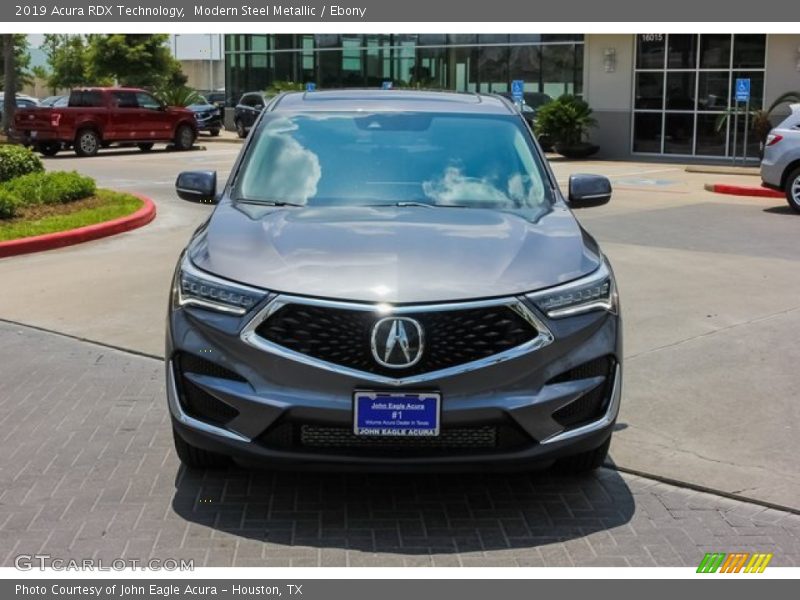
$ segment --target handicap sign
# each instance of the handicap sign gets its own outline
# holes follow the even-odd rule
[[[388,90],[392,89],[393,85],[392,81],[383,81],[382,84],[382,89],[384,90]]]
[[[311,92],[315,91],[316,87],[316,84],[313,82],[308,82],[306,85],[306,90],[307,92]]]
[[[737,78],[736,81],[735,94],[737,102],[748,102],[750,98],[750,86],[751,80],[748,78]]]
[[[524,80],[513,80],[511,86],[512,96],[515,102],[520,102],[523,100],[524,86]]]

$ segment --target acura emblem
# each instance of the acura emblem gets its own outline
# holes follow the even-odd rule
[[[391,368],[407,368],[413,366],[421,359],[424,345],[423,340],[423,331],[419,322],[411,318],[405,317],[387,317],[376,322],[372,329],[371,346],[373,356],[377,363],[383,366]]]

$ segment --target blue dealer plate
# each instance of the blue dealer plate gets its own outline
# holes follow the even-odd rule
[[[441,395],[436,393],[374,392],[357,390],[354,394],[354,431],[355,435],[382,436],[438,436]]]

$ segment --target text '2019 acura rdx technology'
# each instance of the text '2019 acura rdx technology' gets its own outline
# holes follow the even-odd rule
[[[577,222],[570,208],[606,203],[612,187],[604,176],[572,175],[566,200],[530,129],[511,103],[500,96],[396,90],[285,93],[272,99],[253,127],[225,185],[218,194],[214,171],[180,173],[175,188],[183,199],[217,204],[211,215],[195,232],[176,268],[169,307],[166,355],[168,400],[178,457],[189,467],[212,467],[234,459],[246,465],[358,468],[363,470],[521,468],[553,464],[572,471],[592,470],[605,460],[620,402],[622,345],[621,322],[614,275],[596,242]]]

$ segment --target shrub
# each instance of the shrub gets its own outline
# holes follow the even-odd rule
[[[31,173],[40,172],[44,170],[41,161],[37,155],[29,149],[22,146],[10,144],[0,145],[0,182],[5,182],[14,178]]]
[[[19,202],[17,198],[10,192],[1,188],[0,189],[0,219],[8,219],[13,218],[16,214],[17,206]]]
[[[96,188],[95,182],[91,177],[83,176],[75,172],[56,171],[52,172],[32,173],[16,178],[3,184],[3,188],[18,199],[20,205],[25,206],[39,204],[55,204],[72,202],[86,198],[95,194]]]
[[[596,121],[592,116],[592,110],[584,100],[571,95],[562,95],[562,96],[540,107],[536,116],[536,133],[540,136],[545,136],[555,144],[572,145],[581,143],[587,135],[590,128],[596,126]]]

